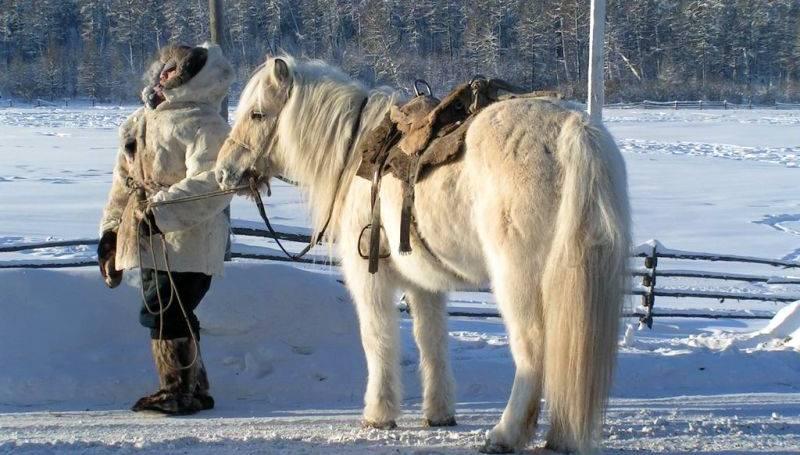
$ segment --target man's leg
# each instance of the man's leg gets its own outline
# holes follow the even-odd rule
[[[210,286],[211,277],[202,273],[182,272],[172,273],[172,281],[167,273],[145,269],[143,273],[144,302],[140,314],[140,323],[151,330],[151,346],[160,381],[160,390],[153,394],[142,398],[133,407],[134,411],[150,410],[167,414],[189,414],[214,407],[214,401],[208,393],[208,381],[199,348],[199,323],[194,312]]]

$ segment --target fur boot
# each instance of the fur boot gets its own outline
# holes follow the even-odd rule
[[[214,400],[208,393],[209,385],[205,369],[199,352],[193,340],[189,338],[179,338],[170,340],[152,340],[151,346],[160,381],[160,389],[153,394],[139,399],[132,408],[133,411],[153,411],[170,415],[186,415],[214,407]]]

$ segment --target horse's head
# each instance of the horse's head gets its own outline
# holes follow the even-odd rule
[[[215,171],[217,181],[222,189],[230,189],[248,183],[251,177],[259,181],[264,180],[279,172],[276,168],[274,149],[279,146],[277,133],[279,117],[290,97],[293,79],[291,71],[285,60],[278,58],[270,58],[255,71],[242,93],[236,113],[232,130],[220,151]]]

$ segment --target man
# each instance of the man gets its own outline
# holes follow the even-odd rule
[[[185,197],[206,194],[218,190],[213,171],[218,152],[229,131],[229,126],[220,114],[220,106],[233,78],[233,71],[218,46],[205,44],[199,47],[173,46],[162,49],[150,70],[148,84],[142,95],[146,107],[138,110],[120,127],[121,147],[108,200],[100,226],[101,236],[98,253],[101,272],[110,288],[119,284],[123,270],[140,269],[143,303],[140,313],[140,323],[150,329],[152,351],[160,381],[160,390],[142,398],[133,407],[134,411],[150,410],[167,414],[189,414],[214,407],[199,347],[199,321],[193,312],[209,288],[213,276],[221,275],[229,236],[229,223],[225,211],[232,196],[218,196],[169,204],[163,202]]]

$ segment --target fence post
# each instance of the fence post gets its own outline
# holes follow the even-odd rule
[[[699,109],[702,110],[703,110],[703,100],[699,100]]]
[[[657,245],[654,245],[651,255],[646,257],[644,263],[649,272],[642,277],[642,284],[646,289],[645,293],[642,297],[642,305],[645,309],[645,314],[640,317],[640,326],[644,325],[651,329],[652,329],[653,319],[653,309],[655,301],[656,272],[658,260],[657,249]]]
[[[723,100],[723,106],[724,110],[727,110],[727,106],[728,106],[727,100]]]
[[[674,110],[677,110],[678,108],[678,102],[676,99],[674,102]]]

